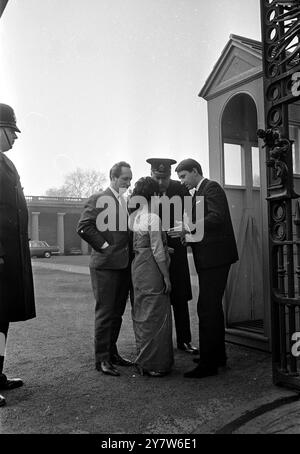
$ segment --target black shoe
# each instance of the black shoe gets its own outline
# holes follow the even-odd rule
[[[222,367],[226,368],[227,366],[227,361],[226,359],[224,360],[219,360],[217,364],[217,367]],[[197,364],[201,363],[200,362],[200,358],[196,358],[192,360],[194,361],[193,362]]]
[[[115,365],[127,367],[125,366],[133,366],[133,362],[124,358],[123,358],[118,354],[114,354],[111,359],[111,363]]]
[[[218,374],[218,370],[217,367],[210,367],[199,364],[195,369],[184,374],[184,377],[187,378],[202,378],[216,375]]]
[[[5,374],[0,374],[0,389],[3,390],[9,390],[17,388],[22,386],[23,385],[23,381],[22,380],[18,378],[14,379],[8,379]]]
[[[199,354],[199,350],[190,343],[185,343],[181,344],[178,344],[178,349],[186,352],[192,354]]]
[[[96,370],[100,371],[105,374],[107,375],[116,376],[120,376],[120,374],[117,370],[112,364],[111,362],[107,361],[103,361],[101,362],[96,364]]]
[[[6,404],[6,400],[5,400],[4,396],[0,395],[0,407],[5,405]]]

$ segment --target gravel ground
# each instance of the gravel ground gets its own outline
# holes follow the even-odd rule
[[[280,397],[291,395],[290,391],[273,387],[271,375],[271,359],[270,354],[228,344],[230,369],[216,376],[200,380],[183,378],[183,372],[194,367],[191,356],[175,350],[175,366],[171,375],[163,378],[142,377],[136,374],[133,368],[118,368],[122,373],[121,377],[108,377],[94,370],[93,339],[94,305],[89,276],[39,268],[36,261],[34,268],[37,314],[37,319],[26,322],[12,324],[9,334],[5,372],[11,377],[21,376],[25,383],[23,387],[9,392],[3,392],[8,404],[0,409],[0,434],[7,434],[63,434],[86,433],[109,434],[173,434],[214,433],[230,421],[262,404]],[[128,303],[119,340],[119,351],[122,356],[133,359],[135,353],[134,338],[130,313],[130,305]],[[191,301],[190,308],[194,343],[197,343],[197,319],[195,303]]]

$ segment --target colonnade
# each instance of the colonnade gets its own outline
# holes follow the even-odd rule
[[[62,255],[65,251],[65,236],[64,221],[64,217],[67,213],[59,212],[57,214],[57,244],[60,249]],[[39,240],[39,218],[40,212],[35,211],[31,213],[31,240]],[[88,254],[88,244],[83,240],[81,240],[81,250],[83,255]]]

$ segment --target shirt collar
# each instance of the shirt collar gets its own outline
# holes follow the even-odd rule
[[[117,201],[120,197],[122,195],[114,189],[114,188],[110,186],[110,189],[117,199]]]
[[[198,184],[196,188],[197,193],[198,192],[201,186],[205,179],[206,178],[202,177]]]
[[[194,189],[190,190],[190,194],[193,195],[197,192],[198,192],[201,186],[205,179],[206,178],[202,177],[198,184],[196,188],[192,188]]]

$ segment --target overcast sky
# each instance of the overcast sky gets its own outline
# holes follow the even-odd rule
[[[61,185],[65,174],[79,167],[99,169],[107,174],[111,166],[119,160],[127,161],[133,166],[134,180],[149,174],[149,165],[144,161],[150,157],[166,157],[181,160],[191,156],[202,163],[205,174],[209,176],[206,102],[197,96],[232,33],[260,40],[260,23],[259,0],[34,0],[10,0],[0,21],[0,100],[14,107],[21,134],[9,156],[17,166],[26,195],[43,195],[48,188]]]

